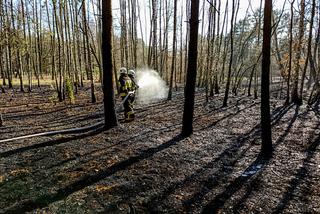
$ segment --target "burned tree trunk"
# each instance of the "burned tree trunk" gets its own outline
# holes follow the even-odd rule
[[[193,0],[191,4],[191,8],[190,31],[189,49],[188,56],[188,66],[186,83],[185,92],[185,100],[183,118],[182,135],[187,136],[191,135],[193,131],[193,122],[194,106],[195,88],[197,72],[197,60],[198,50],[197,52],[198,46],[198,27],[199,23],[198,19],[199,13],[199,0]]]
[[[271,30],[271,26],[272,4],[272,0],[265,0],[264,17],[263,38],[262,61],[261,87],[261,135],[262,141],[261,154],[265,157],[270,157],[272,154],[272,144],[271,129],[270,106],[270,94],[269,90],[270,72],[270,62]]]
[[[112,68],[113,68],[112,59],[112,7],[111,0],[102,1],[102,39],[103,37],[102,44],[102,49],[103,71],[103,89],[104,105],[105,125],[105,129],[109,129],[118,125],[117,117],[115,112],[114,91],[114,83],[112,79],[113,75]]]

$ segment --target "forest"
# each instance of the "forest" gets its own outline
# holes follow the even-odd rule
[[[315,0],[80,0],[0,0],[0,213],[320,213],[320,2]]]

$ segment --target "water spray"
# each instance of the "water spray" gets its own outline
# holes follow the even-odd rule
[[[157,102],[166,98],[168,94],[169,89],[165,82],[155,70],[151,70],[151,69],[146,68],[144,69],[137,69],[136,77],[139,88],[137,94],[137,102],[140,104],[148,104],[152,103]]]

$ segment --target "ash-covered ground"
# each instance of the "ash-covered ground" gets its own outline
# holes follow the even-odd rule
[[[305,106],[283,106],[283,101],[274,96],[271,101],[274,156],[268,161],[261,161],[258,157],[260,149],[260,101],[244,95],[235,97],[231,95],[228,107],[221,109],[223,96],[217,94],[205,104],[205,93],[199,89],[196,94],[194,133],[191,137],[184,138],[179,135],[181,128],[183,105],[183,91],[175,92],[172,101],[163,101],[153,104],[136,106],[136,120],[131,123],[121,123],[118,127],[108,131],[97,129],[83,133],[40,137],[14,141],[0,144],[0,213],[95,213],[99,212],[110,213],[204,213],[320,213],[320,114],[317,108],[312,108]],[[83,89],[77,97],[76,104],[57,103],[52,99],[53,93],[50,89],[42,88],[30,94],[13,93],[9,91],[6,95],[1,94],[0,110],[4,118],[4,126],[0,128],[0,140],[29,134],[91,125],[103,120],[103,108],[100,93],[97,104],[90,104],[89,90]],[[120,112],[118,116],[120,120],[124,117]]]

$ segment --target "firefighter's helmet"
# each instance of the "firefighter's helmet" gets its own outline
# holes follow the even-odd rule
[[[123,68],[120,68],[120,74],[127,74],[127,69],[125,67],[121,67]]]
[[[133,70],[129,70],[128,73],[128,75],[130,75],[134,77],[135,75],[135,71]]]

